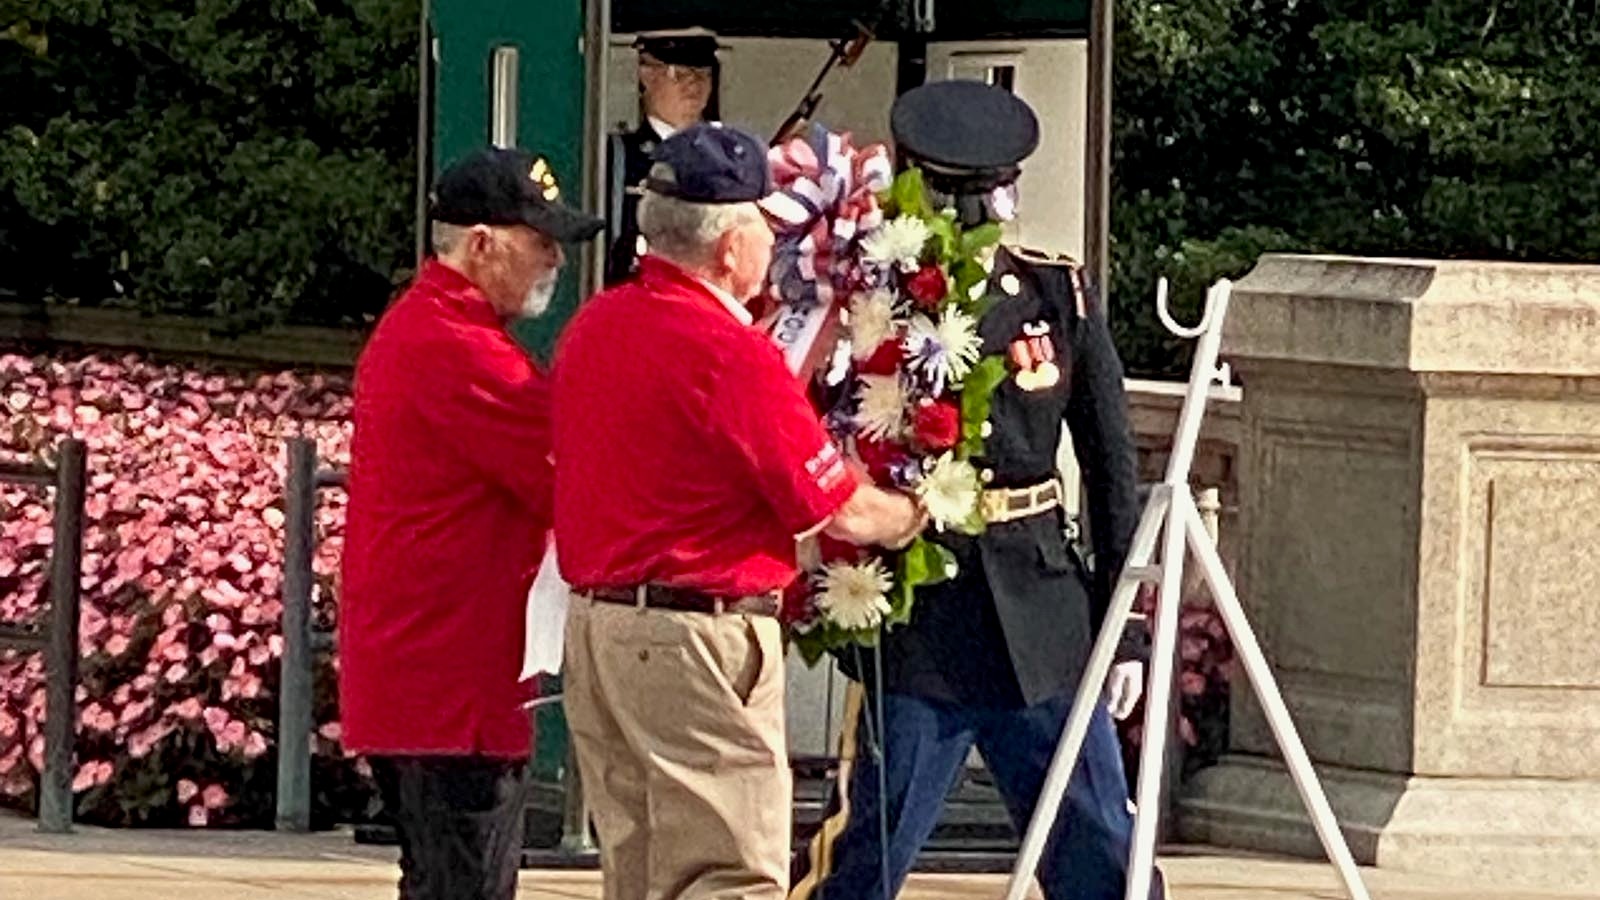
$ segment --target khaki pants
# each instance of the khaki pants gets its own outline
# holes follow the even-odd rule
[[[565,708],[578,759],[583,788],[599,838],[606,900],[676,900],[680,898],[784,898],[787,890],[791,834],[792,778],[787,757],[784,705],[784,664],[778,623],[772,618],[734,614],[712,615],[641,609],[574,596],[566,631]]]

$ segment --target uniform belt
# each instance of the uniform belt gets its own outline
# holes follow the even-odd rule
[[[663,610],[712,614],[744,614],[776,617],[779,613],[781,604],[778,592],[739,598],[723,598],[688,589],[649,585],[642,588],[602,588],[587,593],[594,601]]]
[[[982,491],[981,505],[985,521],[990,524],[1009,522],[1051,511],[1061,506],[1063,502],[1063,493],[1060,481],[1053,479],[1028,487],[991,489]]]

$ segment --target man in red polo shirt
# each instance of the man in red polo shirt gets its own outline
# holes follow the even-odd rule
[[[431,213],[436,257],[426,261],[409,289],[384,316],[359,360],[355,381],[355,419],[340,616],[341,710],[346,749],[369,757],[402,846],[403,900],[510,900],[514,895],[521,847],[524,770],[533,732],[519,692],[525,597],[552,516],[548,394],[544,377],[505,329],[510,319],[541,314],[551,299],[564,258],[562,243],[591,239],[603,225],[556,202],[560,192],[546,163],[520,151],[491,150],[473,154],[440,176]]]
[[[823,531],[852,542],[904,546],[920,529],[924,517],[912,498],[859,483],[827,435],[776,347],[754,327],[744,306],[763,283],[774,240],[756,203],[772,189],[763,143],[733,128],[698,124],[663,141],[640,208],[640,226],[654,254],[642,259],[637,279],[589,300],[568,328],[556,357],[554,394],[557,550],[561,572],[576,591],[567,627],[565,701],[586,794],[599,835],[608,900],[656,898],[783,898],[787,887],[792,789],[785,738],[783,655],[777,612],[779,591],[797,576],[796,538]]]

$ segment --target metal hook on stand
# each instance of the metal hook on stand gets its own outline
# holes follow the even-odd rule
[[[1213,293],[1208,289],[1206,306],[1202,312],[1202,319],[1198,325],[1191,327],[1182,326],[1171,315],[1169,301],[1169,281],[1165,276],[1158,278],[1156,293],[1156,309],[1159,320],[1167,330],[1180,339],[1188,340],[1197,338],[1207,330],[1213,318]]]
[[[1201,319],[1197,325],[1191,327],[1180,325],[1172,315],[1169,300],[1169,283],[1167,277],[1159,277],[1156,291],[1156,311],[1159,320],[1170,333],[1182,340],[1190,340],[1203,337],[1210,331],[1214,322],[1220,321],[1225,314],[1231,291],[1231,282],[1225,279],[1219,281],[1208,289]],[[1214,382],[1226,386],[1231,380],[1230,367],[1225,363],[1215,365]]]

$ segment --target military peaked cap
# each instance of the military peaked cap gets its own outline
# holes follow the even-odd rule
[[[679,31],[652,32],[640,34],[632,45],[639,51],[664,64],[700,68],[710,68],[716,66],[717,52],[721,48],[714,33],[701,29],[687,29]]]
[[[932,172],[955,176],[980,175],[1013,170],[1039,147],[1040,125],[1032,108],[1009,91],[983,82],[964,80],[929,82],[898,97],[891,111],[891,132],[904,157]]]

